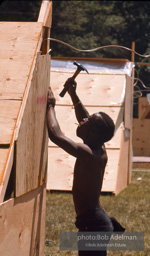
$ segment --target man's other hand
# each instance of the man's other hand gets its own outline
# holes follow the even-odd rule
[[[56,100],[52,91],[51,87],[49,87],[48,90],[47,103],[47,107],[50,106],[54,107],[56,102]]]

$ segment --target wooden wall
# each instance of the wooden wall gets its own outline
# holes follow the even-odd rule
[[[3,201],[4,191],[5,190],[4,186],[5,182],[7,184],[12,165],[7,166],[10,168],[6,169],[7,161],[14,146],[17,135],[18,130],[20,126],[20,121],[22,116],[23,108],[25,104],[25,96],[30,86],[30,82],[32,78],[32,65],[34,64],[36,57],[36,53],[39,43],[40,36],[42,29],[42,23],[37,23],[5,22],[1,22],[0,27],[1,38],[0,45],[0,56],[1,60],[0,65],[1,72],[0,87],[0,141],[1,154],[5,154],[5,161],[2,161],[2,165],[0,167],[0,190],[3,185],[3,196],[0,195],[1,201]]]
[[[133,152],[134,156],[145,156],[150,157],[150,142],[149,138],[150,130],[150,106],[148,102],[146,97],[139,98],[139,99],[138,118],[134,119],[133,120]]]
[[[23,256],[44,256],[45,228],[46,200],[46,183],[48,144],[47,128],[45,119],[46,115],[47,93],[50,81],[50,55],[46,54],[49,48],[49,41],[44,40],[50,32],[52,8],[52,2],[47,1],[43,1],[40,12],[38,22],[0,22],[0,32],[1,36],[0,41],[0,70],[1,68],[0,77],[0,231],[0,256],[8,255],[15,256],[25,255]],[[8,197],[7,191],[11,189],[11,193]]]

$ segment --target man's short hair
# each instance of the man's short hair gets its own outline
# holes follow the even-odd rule
[[[101,117],[102,116],[104,123],[104,130],[103,134],[104,138],[104,142],[106,142],[110,140],[114,135],[115,126],[113,121],[110,117],[110,116],[103,112],[100,112]]]
[[[98,131],[99,136],[98,139],[100,141],[103,143],[104,143],[110,140],[114,135],[115,126],[113,121],[110,117],[110,116],[103,112],[99,112],[94,114],[94,120],[92,122],[95,127]]]

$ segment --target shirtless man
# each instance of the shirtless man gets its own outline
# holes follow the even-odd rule
[[[64,135],[61,130],[55,115],[55,99],[51,90],[49,88],[47,108],[47,118],[49,138],[57,145],[77,159],[75,164],[74,171],[73,189],[72,190],[75,209],[77,216],[75,225],[81,231],[100,231],[104,232],[106,231],[113,232],[113,224],[108,216],[101,207],[99,199],[102,185],[105,168],[107,161],[107,155],[104,143],[112,138],[114,133],[114,124],[112,120],[109,116],[102,112],[97,113],[90,115],[81,102],[76,92],[76,82],[70,78],[66,82],[65,86],[69,86],[68,92],[72,100],[74,106],[76,117],[79,123],[76,133],[83,141],[83,143],[76,143]],[[106,255],[106,252],[98,251],[79,251],[79,255]]]

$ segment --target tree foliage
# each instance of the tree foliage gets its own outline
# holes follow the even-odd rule
[[[2,0],[0,4],[0,21],[28,21],[32,22],[33,21],[37,21],[40,8],[42,0]]]
[[[64,41],[80,49],[94,48],[99,46],[115,44],[131,48],[132,41],[135,41],[136,46],[136,50],[142,54],[146,54],[150,49],[150,39],[149,35],[150,23],[149,17],[150,7],[150,1],[107,1],[53,1],[53,19],[51,35],[53,37]],[[122,50],[118,50],[114,49],[101,50],[100,52],[91,53],[93,57],[109,57],[130,58],[131,54]],[[60,45],[56,45],[56,43],[52,43],[53,54],[59,56],[70,56],[71,51]],[[79,54],[73,51],[72,55],[77,55]]]

